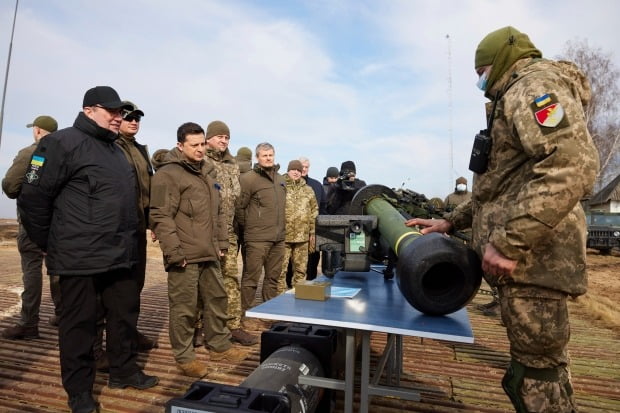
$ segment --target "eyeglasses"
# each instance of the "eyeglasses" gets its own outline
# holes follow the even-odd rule
[[[110,108],[106,108],[100,105],[94,105],[95,107],[103,109],[113,116],[119,115],[121,114],[121,110],[120,108],[114,109]]]
[[[134,121],[139,123],[141,120],[141,116],[139,115],[133,114],[135,115],[125,115],[123,118],[123,120],[128,122],[132,122]]]

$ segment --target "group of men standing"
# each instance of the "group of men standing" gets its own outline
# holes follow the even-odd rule
[[[292,255],[298,280],[305,276],[305,262],[299,267],[299,258],[307,259],[310,246],[314,244],[314,223],[320,202],[305,181],[310,161],[291,160],[286,175],[279,175],[273,145],[261,142],[255,151],[256,163],[252,168],[250,149],[242,148],[238,154],[239,164],[229,151],[230,131],[225,122],[213,121],[205,129],[191,121],[178,127],[176,146],[170,150],[157,150],[151,159],[147,147],[135,140],[144,112],[131,102],[122,100],[111,86],[97,86],[85,92],[82,108],[72,127],[59,130],[53,117],[39,116],[31,125],[36,142],[19,153],[3,182],[4,193],[17,200],[24,279],[23,309],[19,322],[1,333],[7,339],[29,339],[38,337],[38,315],[41,298],[42,264],[44,258],[49,274],[56,274],[53,295],[57,309],[59,329],[61,375],[72,412],[92,412],[97,408],[92,392],[96,369],[109,372],[109,387],[145,389],[157,385],[158,377],[146,375],[136,362],[138,353],[158,346],[156,341],[137,331],[141,294],[145,284],[147,232],[150,228],[152,240],[159,240],[168,277],[170,340],[177,367],[186,375],[200,379],[208,373],[207,365],[196,356],[193,338],[198,330],[213,361],[239,362],[248,354],[232,344],[254,345],[259,339],[247,331],[243,312],[252,307],[263,270],[265,274],[260,297],[267,301],[282,292],[283,262]],[[243,273],[240,282],[237,263],[240,237],[243,242]],[[322,195],[324,188],[316,181]]]

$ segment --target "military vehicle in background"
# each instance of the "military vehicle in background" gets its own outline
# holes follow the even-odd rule
[[[613,248],[620,248],[620,213],[609,213],[605,212],[589,211],[586,216],[588,229],[587,242],[587,247],[598,250],[603,254],[609,254]]]

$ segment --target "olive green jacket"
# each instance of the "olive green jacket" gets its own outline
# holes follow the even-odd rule
[[[208,261],[219,261],[219,252],[228,248],[228,237],[226,223],[226,215],[220,208],[219,186],[211,176],[207,165],[203,160],[199,163],[192,163],[185,159],[177,148],[168,151],[161,150],[154,153],[153,164],[158,169],[152,179],[150,203],[150,216],[152,228],[158,238],[164,257],[166,269],[173,265],[182,265],[184,261],[188,263],[196,263]]]

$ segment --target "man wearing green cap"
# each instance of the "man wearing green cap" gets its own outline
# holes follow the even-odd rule
[[[208,124],[206,132],[206,143],[205,162],[213,167],[216,173],[217,181],[220,186],[221,204],[226,213],[226,219],[229,247],[225,255],[220,257],[220,262],[223,279],[228,298],[227,314],[229,319],[227,325],[231,332],[231,340],[247,346],[258,344],[258,337],[251,334],[245,330],[241,324],[241,318],[242,314],[239,275],[237,261],[238,241],[234,226],[235,205],[240,195],[241,190],[239,181],[240,173],[239,166],[229,150],[230,130],[226,123],[216,120]]]
[[[30,339],[39,337],[38,327],[42,288],[42,267],[44,255],[41,249],[31,241],[21,223],[18,215],[19,226],[17,240],[18,250],[20,254],[23,277],[22,307],[19,320],[16,325],[9,327],[2,331],[2,337],[8,339]],[[43,115],[35,118],[33,122],[25,126],[32,129],[34,143],[20,150],[2,181],[2,189],[9,198],[16,199],[20,192],[32,155],[41,139],[51,133],[56,131],[58,127],[56,120],[49,116]],[[57,276],[50,276],[50,290],[57,314],[60,310],[60,295]],[[51,325],[57,325],[57,317],[53,316],[50,320]]]
[[[475,53],[475,70],[479,77],[478,86],[491,101],[487,106],[487,129],[476,136],[470,167],[474,173],[472,200],[460,205],[442,220],[411,219],[406,225],[424,225],[423,233],[458,230],[472,226],[472,246],[481,258],[486,281],[498,289],[501,314],[510,343],[511,360],[501,384],[518,412],[558,413],[576,411],[570,377],[567,347],[570,331],[566,299],[584,294],[587,286],[585,253],[586,233],[585,215],[579,201],[591,191],[599,166],[598,154],[587,128],[584,110],[591,98],[590,86],[582,72],[572,63],[546,60],[526,35],[511,27],[505,27],[487,35],[480,43]]]

